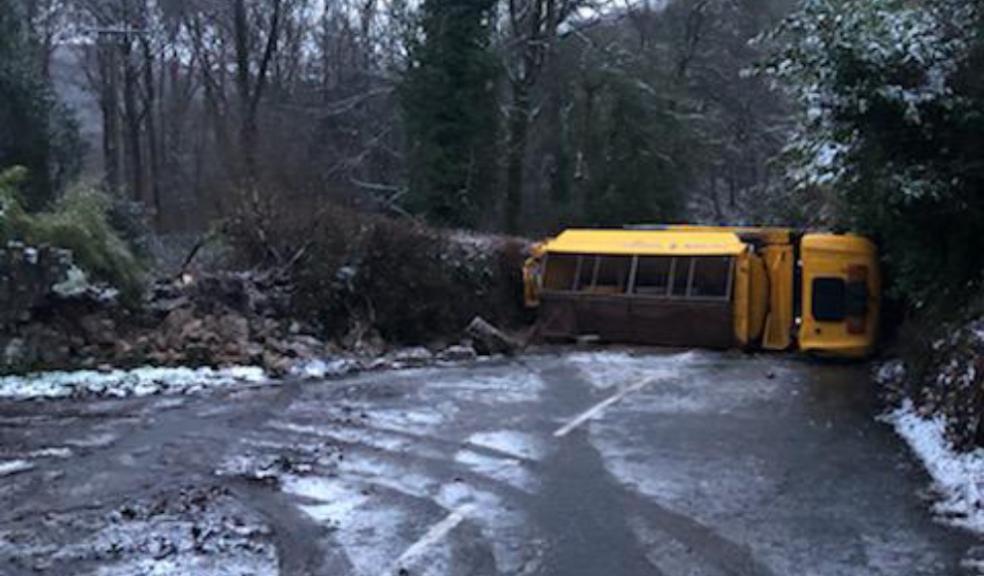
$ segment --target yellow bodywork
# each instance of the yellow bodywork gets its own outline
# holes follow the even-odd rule
[[[864,356],[873,349],[877,330],[881,288],[876,247],[861,236],[809,233],[804,234],[785,228],[723,227],[672,225],[649,229],[621,230],[592,230],[572,229],[535,246],[524,268],[526,305],[537,306],[543,277],[543,262],[551,253],[564,254],[636,256],[729,256],[735,259],[731,298],[735,343],[740,347],[785,350],[795,347],[812,353],[848,357]],[[814,280],[819,278],[825,283],[840,279],[857,295],[859,282],[866,286],[866,303],[863,314],[835,321],[814,318]]]
[[[743,347],[749,347],[756,343],[761,335],[768,306],[768,282],[766,276],[766,272],[762,259],[748,250],[737,259],[733,303],[733,318],[736,343]]]
[[[770,350],[786,350],[793,344],[794,310],[794,251],[791,244],[767,245],[762,251],[769,282],[769,308],[765,321],[764,332],[762,338],[762,348]]]
[[[727,230],[687,231],[608,230],[595,230],[571,229],[542,244],[543,252],[560,253],[622,255],[657,255],[680,256],[723,255],[737,255],[747,250],[748,246],[740,240],[736,234]]]
[[[800,350],[835,356],[863,357],[872,351],[877,333],[880,303],[880,281],[876,246],[866,239],[856,236],[824,234],[807,234],[802,239],[801,246],[803,305],[802,323],[800,327],[798,341]],[[864,281],[867,289],[867,312],[861,320],[858,333],[849,333],[849,322],[823,321],[814,318],[810,306],[815,296],[813,292],[814,282],[817,278],[837,278],[847,281],[850,277],[852,267],[866,269]]]

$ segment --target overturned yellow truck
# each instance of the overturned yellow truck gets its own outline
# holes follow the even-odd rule
[[[547,338],[570,338],[592,334],[606,341],[663,345],[776,350],[794,349],[825,356],[862,357],[874,349],[880,305],[880,279],[877,250],[870,240],[856,235],[806,232],[782,228],[722,227],[673,225],[626,229],[570,229],[536,246],[524,269],[526,304],[537,309],[540,334]]]

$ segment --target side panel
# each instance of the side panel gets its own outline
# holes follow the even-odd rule
[[[881,285],[876,249],[871,242],[861,237],[847,235],[809,234],[803,237],[801,247],[802,275],[802,322],[798,338],[800,350],[845,357],[860,357],[869,353],[874,346],[878,324]]]
[[[702,302],[677,300],[636,298],[631,300],[630,307],[631,323],[633,336],[625,341],[673,346],[693,346],[725,349],[734,346],[733,322],[730,302]],[[609,339],[603,331],[602,338]]]
[[[769,310],[766,318],[764,332],[762,340],[762,348],[770,350],[784,350],[790,347],[792,343],[794,288],[793,283],[794,259],[793,246],[788,245],[768,245],[763,252],[769,279],[770,290],[769,297]]]
[[[733,289],[733,328],[735,341],[738,345],[743,347],[748,345],[750,341],[749,330],[749,304],[751,296],[751,267],[750,262],[751,254],[746,252],[736,258],[735,279]]]
[[[725,301],[715,302],[702,302],[657,298],[630,298],[622,296],[603,297],[546,291],[541,296],[539,315],[542,327],[541,332],[545,338],[572,338],[586,334],[595,334],[605,341],[677,346],[695,346],[717,348],[728,348],[734,344],[730,303]]]
[[[750,261],[750,287],[748,338],[751,343],[757,343],[761,338],[768,310],[769,298],[769,282],[765,264],[762,258],[756,254],[750,254]]]
[[[733,328],[736,342],[742,347],[756,344],[762,333],[767,308],[768,288],[768,281],[762,258],[752,252],[747,252],[736,258],[736,271],[733,297],[734,317]]]

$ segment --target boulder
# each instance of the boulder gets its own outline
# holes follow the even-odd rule
[[[430,351],[423,347],[412,347],[397,351],[393,354],[392,359],[397,366],[404,367],[418,367],[428,365],[434,361],[434,356]]]
[[[477,353],[474,347],[470,345],[452,345],[440,352],[438,356],[440,360],[454,362],[461,362],[473,360],[477,357]]]
[[[216,329],[219,335],[224,341],[229,342],[245,343],[250,337],[250,328],[248,320],[242,315],[233,313],[229,313],[220,317],[216,323]]]
[[[98,314],[91,314],[82,317],[79,321],[79,325],[87,341],[94,344],[106,346],[113,346],[117,340],[116,325],[111,318]]]
[[[520,347],[519,343],[515,341],[493,325],[477,315],[471,322],[466,329],[467,334],[473,339],[475,348],[478,353],[487,355],[494,354],[503,354],[510,355],[516,352]]]

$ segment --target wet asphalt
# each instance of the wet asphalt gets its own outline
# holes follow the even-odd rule
[[[106,400],[0,403],[0,460],[25,462],[24,469],[0,476],[0,574],[407,575],[872,575],[978,575],[984,556],[984,541],[931,516],[930,480],[889,427],[875,420],[879,408],[864,365],[822,364],[791,356],[628,349],[588,351],[561,351],[447,367],[372,373],[334,381],[296,382],[190,396]],[[621,397],[571,428],[578,416],[617,394]]]

